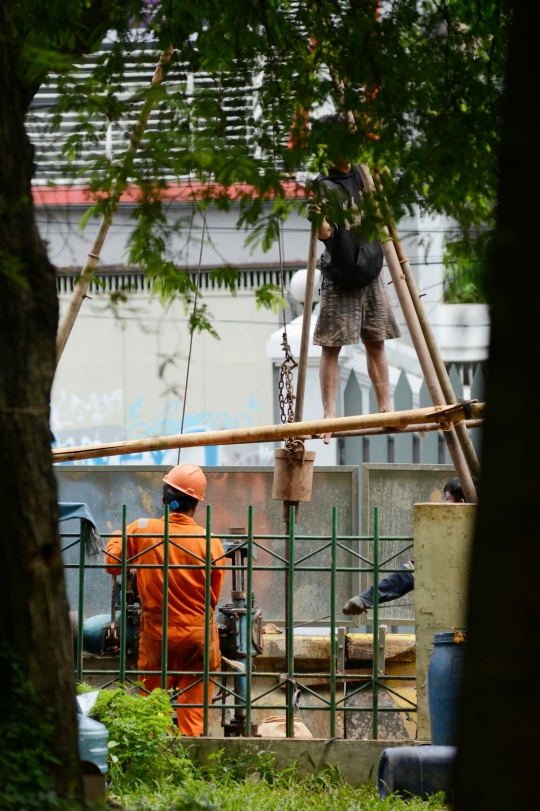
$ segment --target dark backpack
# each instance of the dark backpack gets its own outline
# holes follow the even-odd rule
[[[359,289],[367,286],[380,274],[383,264],[383,253],[380,240],[377,238],[371,242],[357,238],[351,230],[342,226],[336,226],[334,235],[331,239],[331,251],[327,248],[321,258],[321,272],[339,286],[348,289]],[[326,179],[325,185],[343,196],[343,189],[339,184]]]

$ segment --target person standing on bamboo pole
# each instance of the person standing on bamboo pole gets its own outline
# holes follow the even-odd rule
[[[307,217],[319,225],[318,235],[325,247],[321,260],[322,282],[321,286],[320,311],[314,334],[314,344],[322,347],[319,375],[324,419],[336,417],[336,397],[341,346],[364,343],[368,373],[373,386],[379,412],[392,411],[389,386],[389,374],[384,341],[402,336],[394,309],[382,277],[383,255],[379,238],[367,242],[361,231],[361,217],[359,206],[364,186],[359,168],[344,157],[336,157],[335,164],[327,167],[327,173],[320,173],[315,184],[323,200],[322,205],[315,201],[308,204]],[[326,133],[343,128],[343,120],[339,114],[320,119],[319,123],[326,125]],[[321,435],[326,445],[330,442],[331,437],[330,433]]]

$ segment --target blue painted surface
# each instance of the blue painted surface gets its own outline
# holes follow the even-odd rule
[[[83,648],[84,652],[98,655],[101,654],[103,630],[104,626],[111,621],[111,613],[106,614],[104,613],[88,617],[83,624]],[[128,649],[133,643],[133,630],[132,625],[128,622],[127,629],[127,643]],[[120,612],[116,612],[116,621],[120,623]]]
[[[101,654],[103,627],[111,621],[111,613],[107,614],[101,614],[89,617],[83,623],[83,650],[87,653],[95,654],[97,655]]]
[[[87,714],[93,707],[98,696],[98,690],[77,697],[78,746],[80,761],[92,764],[104,775],[108,770],[107,758],[108,752],[108,741],[109,733],[107,727],[102,723],[89,718]]]
[[[114,391],[100,396],[93,394],[85,402],[76,395],[69,396],[65,391],[61,392],[52,404],[52,422],[55,439],[51,446],[68,447],[121,440],[141,439],[155,436],[179,434],[183,425],[183,434],[252,427],[256,418],[255,414],[263,408],[261,399],[249,394],[245,410],[232,413],[226,411],[189,413],[182,419],[183,401],[176,398],[170,401],[148,420],[144,395],[129,406],[124,421],[122,402],[124,397],[120,388]],[[59,463],[63,466],[98,466],[144,464],[176,464],[177,451],[156,450],[148,452]],[[205,465],[216,466],[220,464],[220,450],[218,446],[211,446],[204,449]]]
[[[459,644],[454,643],[454,632],[435,633],[434,649],[431,658],[428,673],[428,695],[432,745],[449,746],[456,746],[457,713],[462,681],[465,647],[463,643]]]
[[[451,799],[453,776],[453,766],[457,750],[455,746],[419,746],[397,747],[384,750],[379,761],[378,774],[378,790],[380,798],[384,799],[394,792],[403,797],[408,798],[412,795],[424,798],[439,792],[445,792],[449,800]]]
[[[108,731],[105,725],[84,715],[80,714],[78,717],[78,730],[79,752],[80,760],[91,763],[97,767],[102,774],[106,774],[108,770],[107,760],[108,750]]]

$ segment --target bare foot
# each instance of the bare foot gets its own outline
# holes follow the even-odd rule
[[[329,444],[331,439],[331,432],[327,433],[319,434],[319,438],[323,439],[324,444]],[[323,418],[324,419],[332,419],[336,417],[335,412],[325,412]]]

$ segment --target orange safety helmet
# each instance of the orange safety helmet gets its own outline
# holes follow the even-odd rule
[[[163,481],[177,490],[201,501],[204,501],[207,481],[206,477],[201,468],[196,465],[189,463],[185,463],[174,467],[163,477]]]

